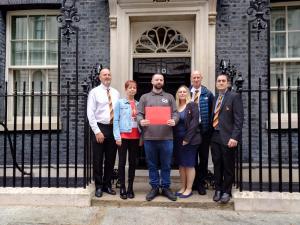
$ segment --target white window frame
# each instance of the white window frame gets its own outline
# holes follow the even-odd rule
[[[293,62],[299,62],[300,64],[300,57],[296,57],[290,58],[288,56],[288,29],[288,21],[286,17],[285,18],[285,26],[286,28],[284,32],[286,33],[286,57],[282,58],[272,58],[270,55],[270,63],[276,63],[280,62],[284,63],[283,66],[283,82],[281,86],[283,87],[287,87],[286,70],[286,63]],[[282,118],[281,127],[283,129],[287,129],[288,127],[288,123],[287,102],[287,95],[284,95],[284,113],[281,113],[281,120]],[[285,7],[285,16],[287,16],[287,7],[290,6],[300,6],[300,1],[295,1],[297,2],[285,2],[273,3],[271,4],[271,8],[280,7]],[[271,113],[271,129],[278,129],[278,113]],[[292,127],[290,128],[294,129],[298,128],[298,118],[297,113],[291,113]],[[272,89],[277,89],[277,87],[273,86],[269,87]],[[278,33],[275,31],[269,31],[272,33]],[[291,87],[292,89],[297,87],[291,86]],[[277,32],[281,34],[282,31]],[[267,121],[266,123],[266,128],[267,126]],[[271,73],[270,76],[272,76]]]
[[[8,11],[6,18],[6,57],[5,76],[5,80],[8,85],[7,90],[8,88],[8,95],[12,95],[14,87],[13,76],[13,70],[20,69],[25,69],[29,70],[38,69],[45,70],[54,69],[58,69],[58,65],[28,65],[28,60],[27,61],[27,65],[11,65],[11,32],[12,24],[11,24],[13,16],[25,16],[44,15],[55,16],[59,15],[59,10],[38,10],[28,10]],[[7,126],[9,130],[14,129],[14,124],[13,107],[12,100],[8,100],[7,112],[8,116],[7,121]],[[48,130],[50,126],[49,121],[49,116],[42,116],[42,130]],[[51,116],[51,130],[61,129],[61,122],[59,127],[57,127],[57,116]],[[34,116],[34,125],[33,123],[34,130],[40,130],[40,116]],[[25,116],[25,130],[31,130],[31,116]],[[22,130],[22,116],[17,116],[16,120],[17,122],[17,130]],[[46,76],[46,83],[48,80],[48,76]],[[28,59],[28,54],[26,58]],[[49,84],[45,84],[46,86]]]

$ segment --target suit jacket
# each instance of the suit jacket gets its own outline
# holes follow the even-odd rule
[[[196,145],[201,143],[202,139],[200,132],[199,125],[199,110],[197,104],[193,103],[195,102],[191,102],[186,105],[186,112],[185,123],[186,133],[183,139],[192,145]]]
[[[230,138],[239,141],[241,140],[242,131],[244,115],[243,108],[242,100],[240,94],[236,93],[237,92],[227,90],[227,91],[224,96],[224,97],[219,114],[219,118],[218,129],[220,131],[220,135],[222,144],[227,145]],[[217,101],[219,96],[217,95],[214,101],[213,108],[213,114],[212,118],[214,117],[214,113],[215,105]]]

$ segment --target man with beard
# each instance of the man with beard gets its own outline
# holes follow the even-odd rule
[[[151,82],[153,86],[152,91],[142,96],[139,103],[137,120],[142,129],[144,141],[144,146],[149,173],[150,184],[152,188],[146,196],[146,200],[149,201],[153,200],[159,193],[160,186],[162,190],[161,194],[174,202],[178,199],[170,189],[171,180],[170,182],[171,163],[173,148],[173,132],[172,128],[178,120],[178,114],[174,97],[170,94],[163,91],[164,79],[163,75],[159,74],[153,74]],[[150,124],[150,120],[145,119],[145,108],[148,107],[170,107],[171,116],[169,120],[167,120],[165,124],[155,125]],[[160,167],[160,175],[159,172],[159,165]]]
[[[113,133],[113,116],[114,114],[113,109],[115,105],[119,98],[119,93],[115,88],[110,87],[111,82],[111,78],[110,69],[105,68],[100,71],[99,77],[101,84],[90,91],[88,98],[87,110],[87,114],[90,126],[93,131],[95,135],[93,139],[93,168],[96,188],[95,197],[101,197],[104,191],[109,194],[114,195],[117,193],[111,188],[111,182],[115,160],[117,148],[114,138]],[[104,164],[104,176],[103,173],[103,156],[105,157]]]

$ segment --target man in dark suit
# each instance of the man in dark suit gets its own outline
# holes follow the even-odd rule
[[[243,120],[244,115],[242,102],[240,94],[237,93],[228,89],[229,83],[228,75],[221,74],[217,76],[216,85],[218,93],[214,101],[213,108],[213,119],[212,124],[213,128],[213,132],[211,140],[211,146],[212,158],[214,166],[215,182],[215,186],[216,190],[212,200],[226,204],[230,200],[231,194],[232,184],[234,180],[235,152],[237,150],[237,146],[241,139]]]

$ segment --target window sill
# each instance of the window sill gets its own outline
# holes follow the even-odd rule
[[[23,130],[23,125],[21,121],[18,118],[16,126],[16,131],[41,131],[39,130],[45,131],[49,131],[50,128],[48,120],[43,120],[41,125],[40,122],[40,121],[35,119],[33,123],[33,128],[32,130],[32,125],[30,121],[31,120],[26,120],[24,124],[24,128]],[[60,120],[59,122],[59,126],[58,127],[57,119],[56,117],[52,117],[51,120],[51,130],[56,131],[60,130],[62,129],[62,125]],[[9,132],[10,132],[14,131],[14,121],[7,121],[7,128]],[[2,126],[0,126],[0,132],[4,132],[4,127]]]
[[[271,130],[278,130],[279,126],[278,118],[278,114],[274,113],[272,114],[271,115]],[[283,113],[282,115],[281,113],[281,129],[285,130],[289,129],[288,124],[288,115],[287,113]],[[291,116],[291,129],[298,129],[298,114],[296,113],[292,113]],[[268,129],[268,121],[265,121],[265,128]]]

